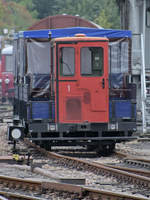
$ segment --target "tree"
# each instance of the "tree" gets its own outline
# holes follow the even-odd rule
[[[103,3],[103,8],[101,8],[100,12],[99,10],[99,14],[94,20],[94,22],[105,28],[119,29],[120,27],[120,19],[119,12],[116,2],[116,0],[110,0],[112,1],[106,0]]]
[[[119,28],[120,26],[120,21],[118,8],[116,2],[116,0],[81,0],[64,0],[59,2],[59,7],[58,11],[60,15],[61,14],[66,13],[64,14],[78,15],[83,18],[90,20],[105,28]]]
[[[104,10],[102,10],[99,16],[94,20],[96,24],[99,24],[100,26],[105,28],[106,29],[112,28],[113,24],[112,22],[109,22],[109,19],[107,15],[106,16],[106,11]]]
[[[59,3],[59,7],[62,9],[59,9],[59,14],[66,13],[66,14],[75,15],[79,15],[79,16],[88,20],[94,21],[92,20],[96,19],[94,18],[98,16],[100,8],[101,8],[101,4],[99,2],[102,0],[81,0],[83,1],[79,0],[64,0]]]
[[[33,4],[33,7],[37,12],[38,13],[37,16],[40,20],[41,19],[50,15],[55,15],[57,13],[58,9],[58,5],[57,1],[59,0],[32,0]]]
[[[92,21],[105,28],[120,28],[120,22],[119,13],[117,5],[116,0],[64,0],[0,0],[0,1],[4,1],[8,4],[13,3],[16,5],[16,10],[18,6],[21,6],[20,9],[24,9],[23,13],[28,11],[25,11],[27,9],[29,11],[33,18],[36,18],[41,19],[45,17],[59,14],[63,14],[78,15],[82,18]],[[25,16],[17,19],[15,16],[11,16],[15,21],[19,21],[23,20],[22,22],[24,23],[26,27],[27,27],[30,21],[24,21]],[[29,16],[29,12],[28,14],[26,13],[27,16]],[[11,9],[14,10],[15,8]],[[10,9],[9,12],[11,12]],[[21,24],[21,22],[18,23]]]
[[[3,5],[1,0],[0,1],[0,18],[2,18],[4,14]]]
[[[0,0],[0,7],[2,10],[2,12],[0,8],[0,15],[1,15],[0,20],[0,25],[1,33],[4,28],[19,30],[23,30],[32,25],[35,21],[25,7],[15,2],[10,1],[6,1]]]

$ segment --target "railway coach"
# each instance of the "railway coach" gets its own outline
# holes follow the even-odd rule
[[[108,154],[113,152],[116,142],[126,141],[134,138],[133,133],[136,129],[136,86],[132,83],[131,64],[131,31],[110,30],[91,28],[76,27],[71,28],[29,31],[19,32],[14,39],[15,92],[13,124],[8,127],[8,133],[9,139],[15,141],[26,137],[50,150],[52,146],[74,146],[76,145],[85,146],[89,149],[93,149],[102,154]]]
[[[0,80],[1,96],[2,102],[4,102],[8,100],[11,102],[13,100],[14,96],[14,83],[13,66],[13,46],[11,45],[8,46],[2,49],[1,56],[0,73]]]

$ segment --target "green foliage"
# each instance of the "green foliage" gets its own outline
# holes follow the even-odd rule
[[[110,20],[109,19],[107,15],[106,16],[106,11],[104,10],[102,10],[99,16],[94,20],[96,24],[98,24],[102,27],[106,28],[107,29],[111,28],[113,25],[113,23],[108,21]]]
[[[7,2],[14,2],[26,8],[35,19],[37,16],[37,12],[35,9],[34,11],[33,4],[32,0],[4,0]]]
[[[0,3],[0,18],[2,18],[4,14],[4,10],[3,5],[1,0]]]
[[[3,5],[1,1],[0,2],[0,18],[3,17],[4,13],[3,9]]]
[[[120,28],[120,20],[118,8],[116,2],[116,0],[0,0],[0,29],[2,27],[1,26],[14,27],[12,26],[18,27],[21,29],[23,29],[33,24],[34,22],[34,18],[42,19],[43,18],[49,16],[60,14],[64,14],[77,15],[81,17],[82,18],[92,21],[105,28],[112,28],[116,29]]]
[[[32,0],[33,4],[33,9],[35,9],[36,10],[38,14],[37,15],[38,18],[41,19],[50,15],[54,15],[58,12],[59,6],[57,1],[59,0]]]
[[[0,19],[0,31],[1,33],[4,28],[19,30],[23,30],[32,25],[35,21],[32,17],[28,10],[23,6],[13,1],[6,1],[0,0]]]
[[[99,24],[101,26],[105,28],[119,28],[120,26],[119,14],[117,4],[116,5],[116,0],[62,0],[64,1],[56,0],[32,0],[34,7],[37,11],[38,13],[37,17],[40,19],[50,15],[63,14],[78,15],[81,17]]]
[[[79,15],[79,16],[84,18],[88,20],[92,20],[92,21],[98,16],[101,5],[100,7],[100,1],[102,0],[66,0],[60,1],[58,0],[55,6],[56,8],[57,6],[57,13],[55,11],[55,14],[63,14],[63,13],[73,15]],[[36,0],[32,0],[34,1]]]
[[[13,27],[16,26],[16,29],[23,29],[27,28],[32,25],[35,21],[36,20],[32,19],[32,17],[30,13],[25,9],[25,7],[19,4],[12,2],[10,2],[9,5],[9,10],[11,11],[12,15],[11,17],[12,21],[12,25]],[[17,27],[16,25],[17,23]]]
[[[108,1],[110,0],[105,0],[104,2],[103,0],[103,5],[101,9],[99,10],[99,14],[94,20],[94,22],[105,28],[119,29],[120,27],[120,19],[119,12],[118,8],[116,4],[116,1],[114,0]]]

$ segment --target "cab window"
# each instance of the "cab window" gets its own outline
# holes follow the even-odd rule
[[[64,47],[60,49],[60,75],[63,76],[74,76],[75,70],[75,49],[72,47]]]
[[[84,76],[102,76],[103,74],[103,48],[99,47],[85,47],[81,48],[81,75]]]

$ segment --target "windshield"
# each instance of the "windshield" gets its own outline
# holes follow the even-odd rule
[[[75,72],[75,49],[72,47],[63,47],[62,49],[61,47],[60,55],[61,53],[60,58],[60,75],[63,76],[73,76]]]

